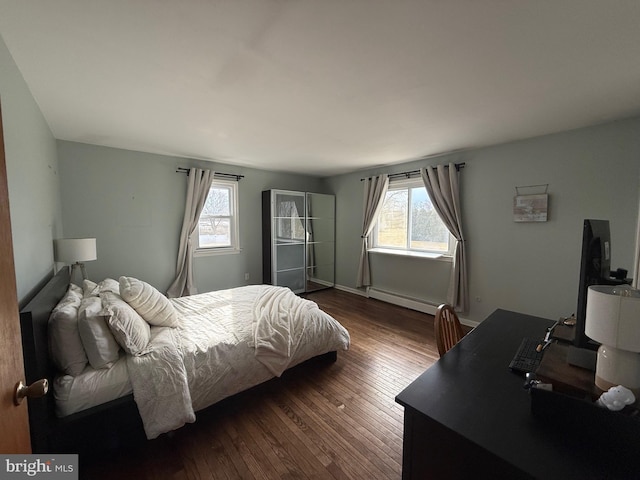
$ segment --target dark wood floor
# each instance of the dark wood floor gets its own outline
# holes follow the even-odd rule
[[[438,358],[431,316],[330,288],[307,296],[349,329],[352,344],[348,352],[339,352],[336,363],[319,362],[296,367],[282,376],[197,413],[197,421],[174,432],[125,450],[105,452],[95,459],[81,459],[80,477],[88,479],[293,479],[399,479],[401,475],[403,408],[394,402],[395,396]]]

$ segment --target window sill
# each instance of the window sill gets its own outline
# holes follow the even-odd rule
[[[225,255],[238,254],[242,251],[240,248],[230,247],[223,247],[219,248],[209,248],[197,249],[194,253],[194,257],[202,257],[220,255]]]
[[[408,257],[414,257],[432,260],[448,262],[453,262],[453,257],[449,255],[445,254],[431,253],[427,252],[423,252],[404,250],[400,250],[381,248],[371,248],[367,251],[370,253]]]

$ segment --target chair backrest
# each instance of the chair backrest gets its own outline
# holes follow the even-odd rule
[[[437,308],[435,319],[435,334],[438,350],[441,357],[459,341],[464,336],[458,316],[451,305],[443,304]]]

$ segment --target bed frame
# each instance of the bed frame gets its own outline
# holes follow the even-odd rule
[[[26,381],[28,385],[42,378],[49,379],[50,391],[46,396],[39,398],[28,398],[29,420],[33,453],[76,453],[89,455],[103,453],[105,449],[110,449],[138,444],[146,440],[140,416],[132,394],[63,418],[58,418],[55,413],[55,403],[52,390],[53,381],[56,370],[49,357],[48,340],[48,322],[50,313],[67,291],[70,282],[69,269],[63,269],[44,283],[44,285],[20,311],[20,318]],[[306,362],[336,362],[337,352],[333,351],[313,358]]]
[[[28,398],[28,404],[32,451],[36,453],[85,453],[98,452],[127,443],[140,441],[146,438],[132,394],[63,418],[58,418],[55,413],[55,405],[52,388],[55,368],[49,357],[48,348],[48,320],[51,312],[67,291],[70,281],[68,269],[63,269],[48,281],[20,311],[20,318],[26,381],[28,385],[42,378],[49,379],[50,392],[42,398]]]

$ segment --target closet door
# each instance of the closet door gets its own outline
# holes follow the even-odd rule
[[[306,291],[312,291],[334,286],[335,282],[335,196],[326,194],[306,193],[306,238],[307,242],[306,255]]]
[[[297,293],[305,291],[305,223],[304,219],[305,207],[305,194],[301,192],[271,190],[272,216],[271,220],[272,242],[272,283],[276,285],[285,286]]]

